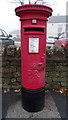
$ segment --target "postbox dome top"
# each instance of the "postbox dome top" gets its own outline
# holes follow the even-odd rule
[[[52,8],[49,7],[44,5],[32,4],[26,4],[28,5],[23,5],[16,8],[15,11],[17,16],[21,17],[21,15],[27,11],[29,12],[30,11],[37,11],[35,12],[39,11],[39,13],[42,12],[44,12],[45,16],[47,17],[51,16],[53,11]]]

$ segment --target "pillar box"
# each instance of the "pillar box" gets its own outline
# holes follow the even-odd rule
[[[31,4],[29,5],[24,5],[20,6],[15,9],[16,15],[20,17],[21,25],[21,61],[22,79],[22,83],[21,81],[22,87],[22,104],[24,109],[30,112],[34,112],[42,110],[45,104],[45,82],[46,64],[46,39],[47,23],[48,19],[47,18],[52,15],[52,9],[49,7],[42,5]]]

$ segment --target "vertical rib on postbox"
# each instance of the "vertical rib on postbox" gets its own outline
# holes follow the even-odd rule
[[[15,9],[16,15],[20,17],[21,25],[21,60],[22,78],[22,104],[24,109],[30,112],[34,112],[42,110],[44,106],[45,100],[45,77],[46,69],[45,71],[46,65],[46,39],[47,23],[48,19],[47,18],[52,15],[52,9],[49,7],[42,5],[35,5],[31,4],[29,5],[24,5],[20,6]]]

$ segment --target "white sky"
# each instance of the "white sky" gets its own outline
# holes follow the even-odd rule
[[[19,19],[15,14],[15,10],[16,4],[13,4],[10,2],[14,0],[0,0],[0,28],[5,30],[7,32],[14,31],[12,30],[20,29],[20,23]],[[53,14],[51,15],[57,15],[58,14],[62,15],[66,15],[66,1],[68,1],[68,0],[48,0],[50,4],[51,3],[55,5],[50,6],[53,8]],[[28,3],[28,0],[24,0],[25,3]],[[34,1],[36,0],[32,0],[30,1]]]

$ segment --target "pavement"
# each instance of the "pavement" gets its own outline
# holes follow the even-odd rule
[[[13,92],[15,91],[11,91],[2,95],[2,118],[6,118],[4,119],[11,118],[29,118],[29,120],[32,118],[43,118],[48,119],[46,118],[50,119],[48,118],[52,119],[55,118],[53,119],[57,119],[57,118],[61,120],[63,119],[68,120],[67,107],[67,102],[66,102],[68,98],[68,95],[61,94],[57,92],[53,91],[48,91],[48,89],[45,93],[45,106],[43,110],[39,112],[29,112],[25,111],[22,107],[21,98],[21,94],[20,92],[18,93]]]

